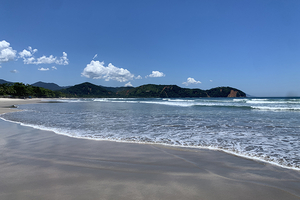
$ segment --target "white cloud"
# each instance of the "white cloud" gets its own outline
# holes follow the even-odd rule
[[[99,55],[95,54],[95,57],[94,55],[93,60]]]
[[[135,79],[142,79],[142,78],[139,74],[136,78],[135,76]]]
[[[61,65],[68,65],[69,64],[67,56],[67,53],[63,52],[63,56],[61,57],[60,58],[60,59],[55,62],[56,64]]]
[[[0,49],[8,48],[10,45],[10,43],[9,43],[4,40],[3,39],[0,43]]]
[[[182,83],[183,84],[187,86],[187,85],[192,84],[199,84],[202,82],[198,81],[197,81],[193,78],[189,77],[188,79],[187,77],[187,81]]]
[[[18,73],[18,71],[16,70],[13,70],[9,72],[13,73]]]
[[[36,58],[38,59],[31,62],[33,63],[26,63],[29,64],[50,64],[55,63],[57,58],[52,55],[48,56],[50,57],[43,56],[39,58]]]
[[[38,70],[43,71],[48,71],[50,69],[48,68],[38,68]]]
[[[33,55],[35,53],[39,50],[35,49],[31,49],[33,48],[30,46],[27,48],[31,51],[29,52],[32,52]]]
[[[12,47],[10,47],[10,43],[9,43],[4,40],[2,41],[0,41],[0,63],[6,62],[14,60],[14,59],[16,56],[17,51],[12,49]]]
[[[42,64],[50,64],[54,63],[58,65],[68,65],[69,63],[67,56],[67,53],[63,52],[63,55],[59,58],[55,57],[52,55],[48,56],[44,56],[37,58],[34,57],[34,54],[39,50],[33,48],[29,46],[28,48],[18,53],[19,55],[18,57],[23,59],[24,64],[37,64],[35,65]],[[0,42],[0,63],[11,61],[15,59],[17,52],[16,50],[13,50],[9,43],[4,40]]]
[[[213,80],[210,80],[210,82],[213,82]]]
[[[63,56],[62,56],[59,58],[53,56],[53,55],[48,56],[43,56],[36,59],[33,55],[35,53],[39,50],[35,49],[31,49],[33,48],[29,46],[27,51],[25,48],[22,52],[19,52],[19,56],[24,59],[23,60],[24,64],[37,64],[35,65],[44,64],[50,64],[54,63],[58,65],[67,65],[69,64],[67,56],[67,53],[63,52]]]
[[[19,52],[19,55],[21,58],[30,57],[32,56],[32,53],[31,52],[26,50],[25,48],[22,52]]]
[[[21,59],[22,57],[24,62],[26,65],[28,61],[29,64],[30,62],[34,62],[35,58],[34,59],[33,54],[37,52],[39,50],[35,49],[31,49],[33,48],[29,46],[27,51],[25,48],[22,52],[19,52],[19,56]]]
[[[153,77],[151,78],[156,77],[163,77],[166,75],[162,72],[156,71],[152,71],[152,74],[146,76],[146,78],[149,77]]]
[[[129,87],[128,86],[132,87],[133,85],[132,86],[131,82],[129,82],[125,84],[125,87]]]
[[[54,66],[52,66],[53,71],[54,70],[56,70],[58,69]]]
[[[134,77],[134,75],[132,74],[126,69],[116,67],[110,63],[109,63],[107,67],[104,66],[104,62],[101,62],[92,60],[84,69],[82,73],[81,72],[82,76],[89,78],[98,79],[105,79],[105,81],[114,80],[121,82],[127,82],[128,80],[132,80]]]
[[[3,67],[1,66],[0,66],[1,69]]]

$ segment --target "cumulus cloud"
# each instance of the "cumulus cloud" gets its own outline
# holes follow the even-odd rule
[[[10,47],[10,43],[9,43],[4,40],[0,41],[0,63],[2,63],[14,60],[14,59],[16,56],[17,51],[12,49],[12,47]]]
[[[13,73],[18,73],[18,71],[16,70],[13,70],[9,72]]]
[[[53,71],[54,70],[56,70],[58,69],[54,66],[52,66]]]
[[[26,64],[51,64],[56,62],[56,57],[55,57],[52,55],[48,56],[50,57],[43,56],[39,58],[35,61],[36,60],[31,61],[28,63]]]
[[[35,49],[31,49],[33,48],[29,46],[27,51],[25,48],[22,52],[19,52],[19,57],[24,58],[22,59],[26,59],[28,57],[32,57],[34,53],[35,53],[39,50]]]
[[[210,82],[213,82],[213,80],[210,80]]]
[[[188,79],[187,77],[187,81],[182,83],[183,84],[187,86],[191,84],[198,84],[202,83],[199,81],[197,81],[193,78],[189,77]]]
[[[35,65],[42,64],[52,64],[54,63],[58,65],[67,65],[69,64],[67,56],[67,53],[63,52],[63,55],[59,58],[55,57],[52,55],[48,56],[44,56],[37,58],[34,57],[34,53],[35,53],[39,50],[35,49],[31,49],[33,48],[29,46],[27,51],[25,48],[22,52],[19,52],[19,57],[23,58],[24,65],[25,64],[37,64]]]
[[[129,87],[130,85],[130,87],[134,86],[130,83],[132,82],[129,82],[125,84],[125,87]]]
[[[21,58],[30,57],[32,56],[32,53],[29,51],[25,49],[21,52],[19,52],[19,55]]]
[[[1,69],[3,67],[1,66],[0,66]]]
[[[8,48],[10,45],[10,43],[6,42],[8,41],[3,40],[1,41],[0,42],[0,49]]]
[[[152,73],[151,74],[146,76],[146,78],[149,77],[155,78],[158,77],[163,77],[166,75],[162,72],[156,71],[152,71]]]
[[[85,77],[95,79],[105,79],[105,81],[114,80],[121,82],[127,82],[128,80],[132,80],[134,77],[134,75],[132,74],[126,69],[115,67],[113,64],[109,63],[107,67],[104,66],[104,62],[101,62],[92,60],[87,66],[86,66],[81,74]]]
[[[39,71],[48,71],[50,69],[48,68],[38,68]]]
[[[141,79],[143,78],[139,75],[134,78],[136,79]]]

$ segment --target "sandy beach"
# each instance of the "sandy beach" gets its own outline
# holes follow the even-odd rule
[[[300,171],[286,169],[269,164],[239,157],[218,151],[188,148],[178,148],[159,145],[124,143],[78,139],[56,134],[52,132],[39,130],[29,127],[22,126],[18,124],[0,120],[0,199],[77,199],[197,199],[213,200],[220,199],[225,200],[230,199],[245,200],[249,199],[264,200],[287,200],[300,199]],[[0,114],[17,110],[11,109],[12,105],[32,103],[39,103],[40,99],[23,100],[13,99],[0,99]]]
[[[38,98],[30,99],[18,99],[4,98],[0,98],[0,114],[11,112],[19,111],[16,108],[12,109],[14,106],[22,104],[32,104],[36,103],[41,102],[42,99],[36,99]]]

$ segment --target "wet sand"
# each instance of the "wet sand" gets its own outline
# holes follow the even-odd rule
[[[246,159],[217,151],[187,148],[178,148],[159,145],[123,143],[104,141],[97,141],[72,138],[56,134],[52,132],[39,130],[0,120],[0,199],[116,199],[203,199],[207,200],[214,199],[233,199],[242,200],[246,199],[281,200],[300,199],[300,171],[285,169],[269,164]],[[0,100],[0,112],[4,112],[4,103]]]
[[[13,108],[12,110],[13,106],[23,104],[31,104],[41,102],[42,99],[20,99],[4,98],[0,98],[0,114],[11,112],[19,111],[17,109]]]

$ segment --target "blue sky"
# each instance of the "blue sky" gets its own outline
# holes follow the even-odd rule
[[[127,85],[138,86],[149,83],[158,84],[175,84],[181,87],[208,89],[220,86],[231,86],[242,90],[248,94],[256,96],[300,96],[300,0],[236,0],[148,0],[70,1],[59,0],[51,1],[20,1],[0,0],[0,78],[9,81],[16,81],[31,84],[39,81],[56,83],[61,86],[65,86],[77,84],[87,81],[98,85],[117,87]]]

